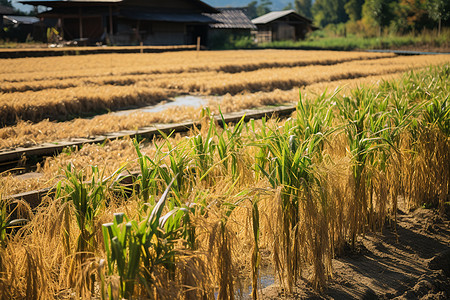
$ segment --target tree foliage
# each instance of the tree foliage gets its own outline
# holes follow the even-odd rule
[[[441,23],[442,21],[446,21],[450,19],[450,1],[446,0],[428,0],[428,2],[426,6],[428,13],[429,17],[433,20],[438,23],[438,27],[440,32]]]
[[[444,26],[450,26],[450,0],[316,0],[312,6],[312,17],[318,26],[324,27],[330,24],[338,24],[350,21],[355,28],[364,24],[369,27],[376,28],[380,34],[383,29],[387,28],[392,32],[398,32],[419,31],[426,28],[430,29],[438,27],[440,32],[441,23]],[[297,11],[306,16],[308,11],[302,9],[312,0],[295,0]]]
[[[349,0],[344,6],[345,11],[351,21],[356,21],[361,19],[362,15],[362,7],[364,3],[364,0]]]
[[[346,2],[345,0],[316,0],[312,7],[312,13],[315,21],[318,25],[323,27],[329,24],[336,24],[345,22],[348,20],[348,16],[345,10],[344,6]]]
[[[366,19],[371,21],[375,24],[381,28],[388,25],[393,18],[393,14],[392,5],[396,3],[391,0],[366,0],[363,6],[362,14]]]
[[[262,0],[259,4],[257,0],[254,0],[247,5],[247,16],[251,19],[261,16],[270,12],[271,11],[270,7],[273,3],[269,0]]]
[[[0,0],[0,6],[13,7],[12,2],[13,1],[7,0]]]
[[[308,18],[312,18],[312,10],[311,12],[312,6],[312,1],[310,0],[295,0],[295,8],[298,13]]]

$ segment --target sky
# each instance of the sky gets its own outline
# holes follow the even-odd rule
[[[22,11],[27,12],[31,11],[33,7],[34,6],[28,5],[24,5],[18,2],[20,1],[17,0],[12,0],[12,5],[16,8]]]
[[[228,6],[233,7],[243,7],[248,5],[252,0],[204,0],[202,1],[212,6],[219,7],[224,7]],[[280,10],[284,8],[289,2],[295,2],[292,0],[272,0],[273,4],[271,8],[273,10]],[[19,0],[12,0],[12,3],[14,7],[22,11],[26,12],[30,12],[33,8],[33,6],[29,5],[24,5],[20,3],[19,4]],[[42,11],[42,8],[39,10]]]

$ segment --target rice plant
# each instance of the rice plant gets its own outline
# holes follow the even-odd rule
[[[69,272],[69,281],[71,285],[75,284],[73,275],[88,259],[92,257],[97,245],[96,236],[97,229],[96,220],[101,213],[106,204],[105,199],[109,181],[122,171],[122,167],[106,179],[96,166],[91,166],[92,178],[90,182],[85,182],[85,175],[83,170],[76,170],[72,164],[69,164],[65,170],[65,179],[58,182],[55,197],[63,202],[61,208],[64,214],[63,233],[66,255],[72,256]],[[73,233],[70,232],[72,215],[74,217],[79,231],[75,242],[76,246],[72,250],[71,241]],[[91,280],[87,279],[87,284],[91,285],[90,289],[93,291],[94,278],[92,276]]]
[[[5,200],[0,197],[0,282],[3,281],[3,273],[5,272],[3,264],[4,256],[4,251],[8,244],[9,233],[14,230],[28,222],[30,220],[23,218],[15,218],[14,215],[17,215],[17,212],[20,205],[22,205],[21,202],[15,201]]]
[[[256,161],[262,161],[267,167],[267,171],[262,165],[257,165],[256,169],[265,175],[274,189],[279,189],[278,196],[280,200],[279,230],[283,234],[276,234],[274,254],[277,271],[281,282],[291,290],[294,284],[299,278],[302,262],[306,260],[307,251],[302,244],[306,237],[310,239],[312,235],[301,233],[302,224],[307,220],[302,220],[301,216],[308,218],[319,211],[313,195],[314,186],[319,182],[315,169],[315,160],[321,157],[321,149],[324,139],[327,135],[328,125],[330,118],[321,119],[324,115],[320,112],[316,115],[314,109],[306,110],[299,102],[299,112],[300,120],[287,120],[283,126],[276,128],[261,129],[264,140],[259,142],[263,152],[271,155],[264,158],[260,153]],[[317,267],[316,272],[317,286],[324,285],[323,267]],[[321,112],[326,107],[325,103],[322,107],[316,109]],[[320,262],[317,266],[321,266]]]
[[[30,220],[23,218],[14,218],[14,215],[18,215],[14,212],[16,212],[21,204],[20,202],[16,201],[5,200],[0,197],[0,248],[5,248],[7,244],[8,235],[8,231],[10,231],[24,224]],[[1,260],[0,262],[0,271],[1,269]]]

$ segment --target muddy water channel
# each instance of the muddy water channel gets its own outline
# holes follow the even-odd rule
[[[220,97],[205,96],[191,95],[183,95],[167,100],[161,102],[156,105],[147,106],[135,109],[129,109],[117,111],[112,114],[119,115],[128,115],[132,113],[139,112],[159,112],[169,108],[178,107],[191,107],[198,108],[203,106],[207,104],[210,99],[214,98],[220,99]]]

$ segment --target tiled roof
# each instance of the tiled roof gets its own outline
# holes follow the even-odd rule
[[[4,19],[12,23],[19,24],[32,24],[37,23],[39,22],[39,18],[27,16],[20,16],[8,15],[10,16],[5,16]]]
[[[206,14],[218,23],[210,24],[210,28],[221,29],[256,29],[256,27],[246,15],[244,12],[244,8],[217,8],[221,12],[217,14]]]

